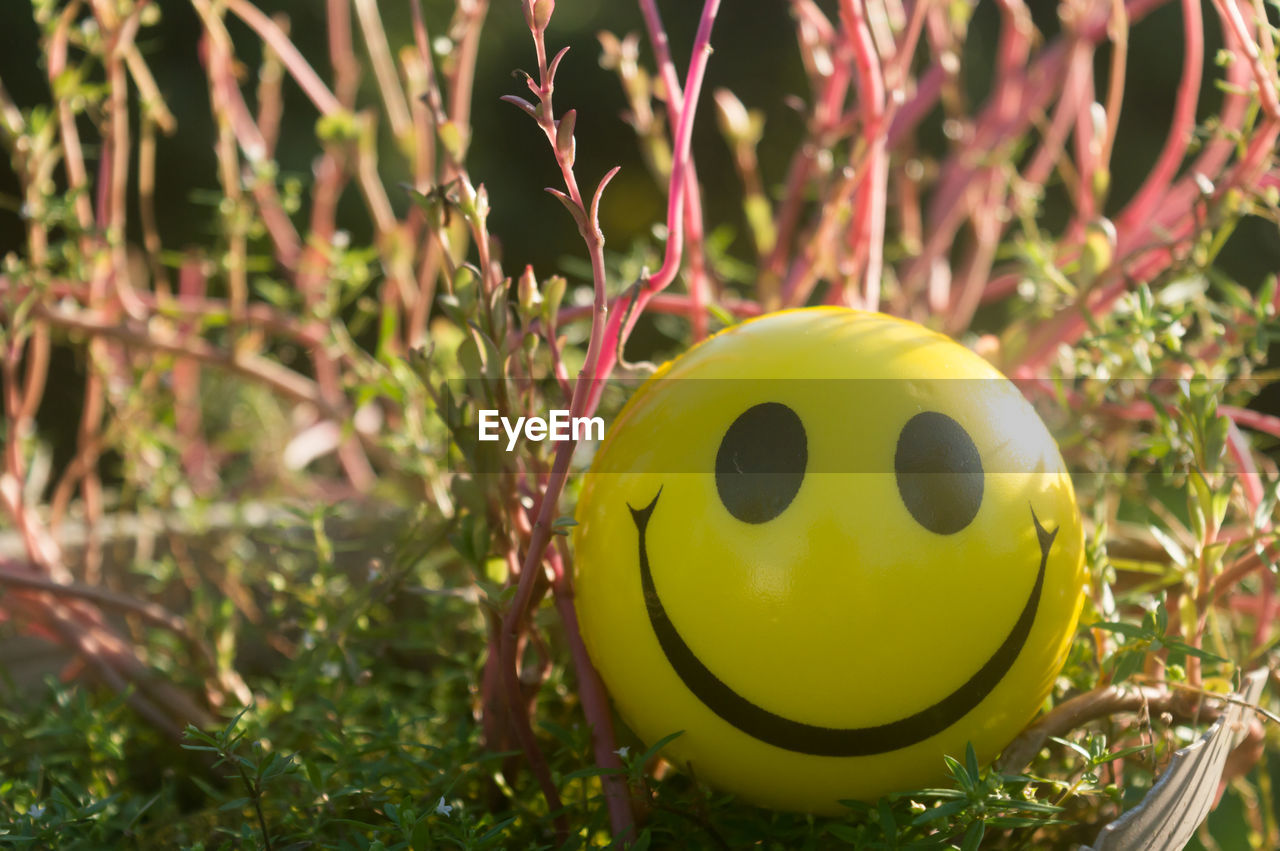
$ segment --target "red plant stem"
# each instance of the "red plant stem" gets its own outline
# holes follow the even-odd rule
[[[136,319],[145,313],[140,307],[130,285],[126,237],[127,201],[131,150],[128,96],[129,90],[124,58],[133,42],[145,3],[138,3],[111,35],[106,69],[109,86],[110,114],[109,122],[112,162],[110,176],[108,214],[105,219],[111,259],[111,280],[119,306]],[[119,374],[122,364],[113,361],[112,365]],[[100,25],[106,17],[99,13]]]
[[[1213,604],[1229,589],[1252,573],[1265,569],[1268,563],[1255,551],[1243,556],[1225,569],[1209,583],[1205,587],[1196,600],[1198,607],[1207,607]],[[1276,553],[1275,547],[1266,547],[1265,551],[1274,560]]]
[[[325,0],[326,10],[325,16],[328,52],[333,72],[333,89],[335,97],[345,111],[353,109],[359,84],[360,66],[354,51],[350,14],[350,4],[344,0]]]
[[[5,466],[4,481],[0,483],[0,488],[7,501],[12,500],[11,514],[17,514],[19,507],[25,507],[23,490],[26,474],[22,444],[29,422],[22,414],[23,404],[23,388],[18,379],[18,365],[20,361],[20,340],[12,339],[7,342],[0,365],[0,374],[3,378],[3,403],[6,422],[11,426],[5,430],[4,454]]]
[[[668,236],[663,265],[646,283],[645,290],[654,293],[668,286],[679,270],[683,247],[683,200],[688,172],[691,166],[690,146],[697,103],[706,66],[711,51],[710,36],[719,5],[719,0],[707,0],[704,6],[694,44],[685,89],[687,96],[683,101],[677,125],[673,150],[673,162],[669,185],[667,214]],[[637,313],[643,310],[643,300],[637,307]]]
[[[171,297],[142,292],[138,298],[152,315],[185,319],[228,320],[230,325],[241,321],[247,326],[258,327],[291,340],[305,347],[326,345],[326,333],[323,325],[313,321],[301,321],[267,303],[256,302],[249,305],[243,315],[232,318],[230,304],[227,300],[207,297],[176,300]],[[58,300],[70,299],[79,302],[86,300],[83,288],[78,284],[56,280],[47,285],[49,293]],[[21,300],[30,292],[28,287],[19,285],[0,274],[0,295]],[[111,321],[108,316],[90,313],[105,323]]]
[[[696,308],[690,295],[671,293],[660,293],[650,300],[646,309],[654,312],[673,315],[687,316]],[[719,306],[740,318],[749,318],[761,315],[765,310],[759,303],[751,301],[728,300],[719,302]],[[591,310],[590,306],[575,306],[562,309],[558,315],[558,324],[579,320],[588,316]]]
[[[1100,132],[1095,128],[1091,110],[1087,105],[1095,103],[1096,93],[1093,66],[1091,61],[1083,74],[1083,98],[1086,105],[1076,110],[1074,146],[1077,176],[1075,198],[1075,212],[1067,228],[1067,241],[1079,243],[1084,234],[1085,223],[1096,221],[1098,214],[1096,189],[1098,175],[1100,146],[1105,128]]]
[[[1086,310],[1098,316],[1104,313],[1127,292],[1129,280],[1150,280],[1172,263],[1176,257],[1169,248],[1156,250],[1134,249],[1133,254],[1147,254],[1141,262],[1135,262],[1126,269],[1124,262],[1117,263],[1110,282],[1100,286],[1086,304],[1079,308],[1067,310],[1045,324],[1029,342],[1019,361],[1010,370],[1012,377],[1033,377],[1036,370],[1043,368],[1061,345],[1074,343],[1084,334],[1088,326],[1081,311]],[[1280,132],[1280,122],[1268,122],[1254,138],[1242,161],[1219,186],[1219,195],[1231,187],[1249,184],[1256,179],[1266,157],[1270,156]],[[1161,244],[1184,245],[1195,227],[1195,211],[1177,207],[1167,200],[1162,208],[1171,211],[1160,215],[1147,226],[1151,232],[1166,234]],[[1168,223],[1171,216],[1182,216],[1177,224]]]
[[[679,268],[683,245],[683,193],[689,165],[692,129],[702,82],[711,51],[710,37],[720,0],[705,0],[693,48],[685,86],[685,98],[678,125],[668,195],[667,221],[668,237],[663,266],[642,285],[638,292],[620,297],[603,336],[600,368],[591,377],[607,378],[616,362],[621,348],[649,301],[673,280]],[[592,397],[586,410],[593,411],[599,400],[599,390],[604,381],[593,381]]]
[[[392,134],[399,140],[406,140],[412,128],[408,105],[396,71],[380,13],[374,0],[354,0],[357,16],[373,68]]]
[[[91,198],[88,188],[88,177],[74,111],[68,98],[59,98],[58,103],[59,131],[70,195],[75,198],[74,205],[77,222],[85,236],[81,239],[82,252],[88,257],[92,254],[89,245],[90,234],[95,230]],[[78,4],[72,3],[63,8],[50,43],[48,65],[48,80],[52,86],[67,68],[68,31],[74,23],[79,10]]]
[[[226,0],[227,8],[254,30],[261,39],[270,46],[285,67],[307,96],[322,114],[331,115],[342,111],[342,105],[322,81],[286,34],[269,18],[247,0]]]
[[[1200,154],[1184,172],[1188,176],[1178,180],[1166,195],[1161,207],[1161,221],[1150,232],[1170,234],[1170,211],[1180,215],[1202,194],[1194,178],[1196,174],[1218,174],[1235,150],[1235,134],[1241,132],[1249,99],[1241,91],[1250,73],[1243,63],[1230,63],[1226,69],[1226,91],[1219,116],[1221,132],[1207,142]],[[992,279],[982,296],[983,303],[996,301],[1015,293],[1021,274],[1004,274]],[[1147,233],[1119,234],[1121,243],[1116,248],[1117,256],[1132,256],[1138,250],[1134,247],[1147,237]],[[1113,94],[1108,102],[1107,129],[1108,139],[1114,138],[1117,110],[1113,108],[1121,99]],[[1078,256],[1068,250],[1059,259],[1060,268],[1075,261]],[[1105,166],[1110,156],[1110,143],[1106,143],[1100,165]],[[1156,265],[1143,268],[1143,274],[1155,274]],[[1259,189],[1265,187],[1266,177],[1261,177]],[[1276,306],[1280,308],[1280,294],[1276,294]]]
[[[229,122],[241,150],[250,164],[257,165],[270,155],[270,143],[248,110],[233,73],[230,37],[220,19],[206,11],[203,5],[196,7],[201,10],[207,33],[207,63],[215,109]],[[290,218],[284,210],[272,181],[259,177],[253,180],[251,191],[274,248],[277,261],[288,271],[295,272],[302,250],[299,235]]]
[[[838,243],[838,232],[843,226],[843,216],[832,212],[848,209],[867,178],[867,161],[864,155],[853,168],[846,168],[842,178],[824,200],[824,211],[809,233],[803,249],[797,252],[797,258],[791,265],[783,285],[784,304],[789,307],[799,306],[807,301],[823,272],[823,265],[838,261],[830,256],[830,247]],[[854,256],[838,272],[843,278],[856,277],[857,269],[862,263],[861,258]],[[828,292],[829,301],[839,304],[841,292],[833,288]]]
[[[1235,421],[1228,422],[1227,439],[1227,449],[1239,471],[1241,486],[1252,515],[1256,516],[1264,495],[1261,481],[1248,444]],[[1260,612],[1251,641],[1251,646],[1254,651],[1268,644],[1277,610],[1275,574],[1265,570],[1261,577],[1262,590],[1259,599]],[[1269,532],[1273,525],[1270,517],[1263,517],[1257,532]]]
[[[63,582],[50,579],[33,564],[23,564],[0,558],[0,585],[49,592],[55,596],[80,598],[102,606],[136,615],[148,623],[165,629],[175,634],[204,657],[206,661],[213,662],[206,647],[192,633],[184,618],[172,613],[157,603],[139,600],[100,586]]]
[[[651,312],[678,316],[689,317],[693,311],[697,309],[691,295],[683,293],[659,293],[651,299],[646,309]],[[735,317],[744,319],[762,315],[767,309],[756,301],[726,300],[716,304]],[[589,318],[594,314],[593,305],[577,305],[571,307],[561,308],[556,317],[556,327]],[[541,319],[534,319],[527,330],[534,333],[545,333]],[[509,347],[514,347],[518,342],[519,330],[512,330],[508,340]]]
[[[1196,206],[1202,197],[1194,174],[1215,173],[1234,149],[1231,134],[1237,130],[1243,117],[1243,98],[1229,94],[1224,100],[1223,115],[1225,138],[1212,141],[1196,161],[1191,173],[1167,193],[1152,222],[1140,222],[1137,232],[1120,232],[1116,254],[1123,259],[1114,264],[1110,280],[1100,285],[1083,308],[1097,315],[1106,312],[1127,290],[1129,280],[1150,280],[1174,261],[1173,250],[1162,246],[1185,245],[1196,226]],[[1060,345],[1074,343],[1088,329],[1081,310],[1072,308],[1049,321],[1032,337],[1011,373],[1019,377],[1030,377],[1046,364]],[[1280,122],[1266,118],[1251,140],[1242,159],[1216,186],[1215,197],[1221,197],[1230,187],[1255,185],[1272,155],[1280,130]],[[1156,250],[1141,244],[1148,234],[1159,235]],[[1234,68],[1228,68],[1228,79],[1235,84]],[[1139,255],[1145,255],[1140,262],[1132,259]]]
[[[789,166],[785,192],[777,216],[775,244],[758,281],[760,298],[770,310],[782,306],[795,306],[806,300],[817,275],[813,252],[794,250],[792,244],[806,200],[805,193],[820,154],[830,148],[841,136],[842,110],[852,79],[853,62],[833,60],[837,45],[836,29],[810,0],[793,0],[794,12],[801,21],[800,40],[815,88],[813,109],[809,122],[809,137],[797,150]],[[824,204],[826,210],[844,210],[849,203],[849,195],[861,185],[855,185],[866,173],[855,164],[853,179],[846,179]],[[836,216],[821,216],[814,233],[834,226]],[[856,278],[856,265],[862,261],[855,259],[848,278]],[[825,68],[818,63],[818,57],[808,55],[820,52],[825,58]],[[800,259],[787,266],[788,254],[798,254]],[[827,238],[809,240],[810,249]],[[860,205],[858,212],[865,220],[866,208]],[[858,151],[865,152],[864,144]]]
[[[991,167],[987,163],[988,155],[1025,131],[1035,114],[1044,107],[1060,87],[1067,46],[1062,40],[1042,53],[1039,59],[1026,68],[1031,45],[1029,15],[1021,2],[1006,0],[1000,4],[1002,22],[997,61],[1000,71],[996,88],[974,126],[967,141],[959,145],[943,166],[927,214],[928,237],[921,253],[903,272],[903,285],[910,297],[924,290],[935,269],[946,261],[957,232],[971,211],[966,206],[971,186],[981,183],[978,175]],[[949,292],[935,291],[933,300],[944,304],[950,301]]]
[[[1177,91],[1168,134],[1160,155],[1139,189],[1117,218],[1117,229],[1122,232],[1131,232],[1142,226],[1149,218],[1166,193],[1178,167],[1184,159],[1195,130],[1195,111],[1200,91],[1204,46],[1204,30],[1199,0],[1181,0],[1184,30],[1182,57],[1183,68]]]
[[[1217,605],[1236,613],[1246,614],[1254,618],[1257,623],[1257,628],[1261,629],[1264,617],[1269,621],[1268,635],[1274,629],[1276,620],[1280,610],[1277,606],[1272,591],[1272,600],[1268,605],[1266,595],[1258,596],[1235,594],[1225,595],[1219,594],[1214,598]],[[1265,588],[1268,578],[1274,580],[1275,576],[1273,570],[1279,550],[1273,547],[1267,551],[1271,561],[1265,561],[1255,555],[1255,560],[1243,561],[1239,564],[1240,574],[1233,577],[1236,581],[1253,572],[1259,572]]]
[[[554,820],[562,845],[569,835],[569,829],[559,794],[541,750],[535,738],[526,708],[518,670],[518,648],[538,576],[542,574],[542,552],[546,546],[550,520],[535,523],[530,539],[529,555],[538,551],[539,558],[535,563],[526,558],[518,574],[517,590],[510,607],[503,617],[499,637],[499,656],[501,679],[509,718],[529,765],[551,812],[556,814]],[[517,558],[512,550],[508,555],[509,569],[514,568]],[[543,505],[551,504],[549,488],[543,495]],[[563,488],[563,475],[558,485]],[[557,451],[557,463],[561,453]]]
[[[163,337],[153,331],[138,329],[127,323],[112,322],[91,311],[82,311],[39,305],[34,308],[34,315],[56,327],[84,332],[98,338],[108,338],[150,351],[187,357],[237,373],[261,382],[287,398],[316,405],[325,415],[337,419],[345,418],[346,410],[333,408],[310,379],[261,356],[219,349],[202,339],[177,335]]]
[[[760,299],[769,309],[774,309],[782,303],[792,301],[787,294],[774,292],[784,272],[794,233],[798,226],[804,208],[805,194],[818,152],[815,141],[807,141],[800,146],[789,165],[783,197],[776,216],[776,234],[774,248],[763,264],[757,284]]]
[[[44,394],[49,371],[51,344],[48,324],[36,321],[27,346],[26,363],[27,367],[23,384],[24,394],[16,415],[11,422],[20,435],[23,428],[33,420]]]
[[[181,740],[183,725],[175,723],[162,709],[138,691],[129,687],[129,681],[116,669],[98,637],[78,623],[66,606],[55,600],[47,605],[48,613],[46,618],[48,625],[59,637],[62,644],[76,652],[107,686],[119,694],[126,695],[126,700],[134,711],[173,740]]]
[[[521,713],[517,657],[519,637],[525,626],[538,578],[543,575],[543,562],[560,496],[568,476],[568,468],[577,441],[558,443],[551,472],[539,501],[525,556],[519,571],[516,592],[502,620],[499,646],[504,686],[511,713],[517,717],[516,725],[523,749],[550,809],[556,813],[557,832],[563,837],[568,836],[568,823],[561,810],[560,798],[532,732],[527,717]],[[604,186],[617,170],[609,173],[598,187],[589,208],[584,202],[572,166],[571,153],[558,144],[558,127],[553,118],[552,95],[554,80],[548,63],[543,30],[531,25],[539,67],[539,79],[536,92],[540,101],[537,117],[559,165],[571,203],[576,207],[580,232],[588,249],[593,275],[593,314],[588,348],[570,404],[571,416],[582,416],[587,411],[598,372],[607,311],[606,274],[603,251],[604,239],[598,225],[598,201]]]
[[[1090,46],[1078,40],[1071,44],[1063,88],[1048,131],[1023,175],[1023,184],[1042,187],[1049,178],[1063,151],[1067,137],[1084,107],[1087,76],[1091,71],[1093,52]]]
[[[1227,405],[1223,405],[1218,408],[1219,412],[1228,417],[1237,424],[1263,432],[1280,439],[1280,417],[1268,414],[1250,409]]]
[[[1051,736],[1060,736],[1091,721],[1118,713],[1144,711],[1154,715],[1168,710],[1180,717],[1187,717],[1194,712],[1198,702],[1186,692],[1171,692],[1164,688],[1125,684],[1099,686],[1059,704],[1018,735],[1004,750],[998,762],[1000,769],[1009,772],[1020,772],[1027,766]]]
[[[1262,431],[1280,439],[1280,417],[1232,405],[1218,405],[1218,412],[1236,424]],[[1014,382],[1025,395],[1029,396],[1033,394],[1051,396],[1061,393],[1070,405],[1077,408],[1086,404],[1085,395],[1069,387],[1058,387],[1049,379],[1029,377],[1014,377]],[[1155,416],[1154,406],[1149,402],[1140,400],[1123,404],[1103,402],[1095,406],[1098,411],[1123,420],[1152,420]],[[1177,409],[1170,404],[1166,409],[1172,413]]]
[[[337,204],[346,180],[345,159],[339,152],[337,143],[330,143],[319,161],[313,193],[308,244],[301,257],[295,281],[309,312],[315,313],[324,297],[325,287],[324,279],[329,265],[327,253],[335,232]],[[359,66],[354,54],[349,7],[345,0],[328,0],[326,16],[330,62],[334,70],[335,110],[351,110],[354,104],[358,84]],[[336,365],[324,347],[314,347],[309,351],[315,373],[315,388],[324,401],[324,409],[328,411],[342,410],[346,405]],[[349,482],[358,491],[364,492],[371,488],[376,477],[356,437],[348,434],[339,443],[337,457]],[[268,41],[297,79],[303,68],[291,68],[287,54],[264,34],[267,30],[256,28],[263,39]],[[264,19],[265,23],[283,36],[273,22]]]
[[[210,482],[212,471],[208,463],[207,447],[202,434],[202,417],[200,395],[200,366],[198,362],[184,358],[176,358],[172,368],[175,427],[182,441],[181,459],[188,479],[197,494],[201,494]],[[179,271],[179,302],[189,298],[202,298],[205,294],[207,283],[202,267],[202,260],[197,256],[187,256]],[[194,333],[194,322],[189,320],[179,325],[179,333],[185,336]]]
[[[578,682],[579,698],[591,729],[595,758],[599,767],[609,772],[600,776],[609,812],[614,841],[621,843],[624,847],[634,839],[635,829],[626,780],[621,774],[623,766],[617,750],[609,701],[602,682],[590,659],[580,633],[574,607],[571,572],[564,566],[564,556],[551,547],[550,557],[560,563],[558,571],[565,578],[553,588],[555,606],[560,613]]]
[[[103,339],[96,337],[89,341],[88,350],[89,360],[77,433],[77,452],[56,486],[51,501],[51,525],[56,529],[77,485],[85,504],[85,513],[89,532],[90,546],[86,547],[86,579],[94,582],[99,564],[95,564],[95,553],[99,553],[96,530],[101,504],[100,482],[97,478],[97,461],[100,455],[100,428],[105,406],[105,395],[102,377],[108,355]],[[102,274],[94,274],[90,281],[88,299],[98,310],[115,314],[114,308],[102,306],[105,299]]]
[[[892,150],[901,142],[909,137],[922,120],[931,112],[940,97],[947,74],[940,63],[935,62],[916,81],[914,94],[909,98],[895,111],[893,120],[889,122],[887,145]]]
[[[905,287],[919,288],[943,252],[949,250],[957,230],[964,218],[962,203],[974,169],[970,151],[991,151],[1003,140],[1015,138],[1026,131],[1035,115],[1042,111],[1056,90],[1055,82],[1062,79],[1069,42],[1063,37],[1040,52],[1028,67],[1024,59],[1015,63],[1005,51],[1026,51],[1025,36],[1018,36],[1006,26],[1002,35],[1001,68],[1027,68],[1015,74],[1002,73],[996,94],[980,114],[974,126],[972,145],[964,147],[944,165],[936,186],[928,217],[930,237],[922,254],[907,267],[902,276]],[[1095,44],[1105,36],[1110,17],[1107,5],[1103,4],[1094,8],[1084,21],[1079,23],[1071,36],[1089,44]],[[1129,0],[1125,8],[1129,20],[1134,23],[1167,0]],[[1002,92],[1020,91],[1019,108],[1011,122],[1003,120]]]
[[[998,172],[993,170],[988,179],[988,188],[984,195],[975,205],[971,219],[975,234],[975,243],[961,273],[959,291],[953,297],[953,304],[949,306],[944,324],[946,331],[954,335],[969,327],[978,305],[997,251],[1004,225],[997,212],[1007,199],[1007,193],[1001,190],[1005,183],[997,176]]]
[[[488,0],[459,0],[458,8],[463,18],[464,36],[454,53],[456,65],[455,70],[448,80],[448,101],[449,119],[460,128],[469,128],[472,93],[480,39],[488,7]]]
[[[970,220],[977,237],[977,243],[972,257],[960,279],[961,285],[958,293],[953,294],[949,305],[940,306],[947,314],[945,329],[952,334],[959,333],[968,327],[989,286],[990,271],[999,240],[1007,224],[996,215],[996,210],[1006,199],[1003,194],[993,198],[998,172],[991,168],[988,178],[989,189],[984,203],[977,206]],[[1093,48],[1083,40],[1077,39],[1071,43],[1063,87],[1049,129],[1021,180],[1022,186],[1043,186],[1062,156],[1067,135],[1082,116],[1087,116],[1088,79],[1092,72]],[[1023,17],[1025,7],[1009,5],[1010,26],[1030,26],[1029,20]],[[1010,103],[1010,113],[1016,108],[1016,104]],[[1077,220],[1082,217],[1078,205]]]
[[[268,46],[263,55],[263,64],[259,74],[259,83],[257,87],[257,102],[258,106],[255,124],[261,133],[265,147],[263,153],[265,157],[274,157],[278,140],[284,105],[282,86],[284,73],[283,66],[278,57]],[[273,19],[283,32],[287,24],[287,18],[278,13]]]
[[[437,178],[436,132],[442,116],[442,102],[429,45],[429,35],[419,1],[410,0],[413,35],[422,81],[423,92],[411,93],[411,105],[414,121],[416,145],[413,170],[416,190],[426,193]],[[417,273],[418,299],[411,307],[405,330],[406,343],[410,349],[423,345],[439,272],[443,261],[443,253],[438,239],[431,239],[422,254]],[[421,214],[416,205],[409,222],[417,223]],[[453,176],[449,173],[442,182],[448,182]]]
[[[888,170],[888,157],[884,124],[886,105],[886,96],[883,72],[866,20],[863,0],[841,0],[841,15],[846,36],[852,45],[855,59],[856,77],[862,113],[862,130],[867,150],[867,175],[858,194],[858,208],[852,236],[856,256],[864,258],[864,284],[860,301],[865,309],[875,311],[879,306],[882,271]],[[845,300],[851,304],[850,294],[846,291]]]
[[[1274,67],[1268,69],[1258,49],[1257,42],[1253,39],[1243,18],[1236,0],[1214,0],[1214,4],[1226,26],[1234,36],[1240,48],[1245,54],[1259,92],[1259,97],[1265,113],[1272,121],[1280,121],[1280,101],[1277,96]],[[1263,25],[1270,25],[1263,21]]]
[[[690,258],[689,293],[695,308],[689,315],[693,328],[693,338],[698,341],[707,335],[707,316],[702,308],[708,297],[708,283],[705,272],[704,239],[704,223],[696,168],[692,161],[688,165],[688,177],[684,182],[685,232]],[[665,103],[669,125],[678,129],[680,116],[684,107],[684,96],[670,52],[669,40],[659,14],[655,0],[639,0],[647,32],[654,50],[656,63],[666,92]]]
[[[1263,498],[1263,491],[1258,472],[1247,443],[1235,420],[1229,420],[1227,432],[1227,449],[1240,473],[1242,489],[1252,512],[1256,512]],[[1265,518],[1259,531],[1267,531],[1271,526],[1271,521]]]
[[[620,339],[621,323],[604,326],[608,309],[602,238],[596,218],[599,196],[612,172],[600,183],[588,213],[566,154],[558,144],[551,103],[552,82],[541,28],[532,28],[539,62],[539,82],[536,92],[542,104],[536,115],[555,153],[571,203],[577,208],[581,234],[586,242],[592,265],[594,290],[592,328],[585,360],[571,399],[571,416],[580,416],[593,410],[599,399],[597,388],[612,368],[614,353],[606,341]],[[523,628],[551,533],[551,525],[566,479],[575,443],[559,442],[547,485],[541,496],[514,597],[503,619],[500,640],[504,684],[509,705],[516,711],[519,685],[516,655],[519,636]],[[668,206],[668,246],[663,268],[649,282],[644,292],[650,297],[671,282],[678,268],[683,234],[684,187],[694,112],[709,51],[710,29],[720,0],[707,0],[695,45],[686,88],[687,95],[677,132]],[[521,734],[521,744],[552,812],[560,811],[560,798],[530,729],[528,736]],[[567,837],[568,824],[561,813],[556,820],[558,832]]]
[[[913,4],[909,20],[901,42],[896,46],[892,61],[886,71],[886,86],[900,96],[904,95],[903,87],[910,73],[910,66],[913,61],[929,5],[929,0],[917,0]]]
[[[1098,153],[1099,167],[1109,171],[1114,144],[1118,132],[1119,118],[1122,107],[1127,68],[1129,41],[1129,30],[1128,11],[1123,3],[1115,2],[1113,6],[1110,24],[1108,31],[1111,39],[1112,51],[1109,69],[1108,91],[1105,107],[1107,123]]]

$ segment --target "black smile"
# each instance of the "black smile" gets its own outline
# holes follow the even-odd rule
[[[992,656],[959,688],[935,703],[907,717],[881,725],[853,728],[834,728],[803,723],[772,713],[743,697],[708,669],[685,642],[668,616],[654,585],[646,547],[646,528],[661,494],[661,488],[650,504],[640,510],[630,507],[639,535],[640,576],[647,612],[660,646],[678,676],[699,700],[728,723],[754,738],[790,751],[823,756],[864,756],[889,752],[920,742],[948,728],[980,704],[1011,668],[1031,632],[1043,587],[1048,556],[1058,530],[1046,530],[1031,510],[1042,553],[1036,580],[1024,608],[1006,638]]]

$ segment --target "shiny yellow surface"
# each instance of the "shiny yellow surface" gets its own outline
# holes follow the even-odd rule
[[[575,532],[577,605],[584,640],[623,718],[646,743],[682,730],[665,754],[707,782],[762,805],[791,810],[838,813],[840,799],[867,799],[940,781],[945,774],[943,753],[962,758],[969,741],[985,763],[1038,712],[1064,660],[1080,610],[1083,579],[1083,533],[1071,483],[1051,436],[1016,388],[980,357],[919,325],[877,314],[817,307],[774,314],[733,327],[667,364],[638,391],[614,421],[583,485]],[[933,735],[883,752],[849,757],[808,753],[769,743],[731,723],[690,689],[660,644],[642,589],[639,564],[643,553],[668,621],[700,663],[735,694],[771,715],[822,728],[886,728],[944,700],[988,664],[1034,599],[1034,620],[1011,661],[976,705]],[[785,404],[800,418],[808,444],[805,474],[794,497],[778,515],[764,522],[742,522],[726,508],[718,492],[714,465],[726,431],[745,410],[769,402]],[[908,509],[894,471],[895,447],[908,420],[927,411],[945,414],[965,429],[982,460],[981,504],[966,527],[946,535],[926,529]],[[1031,513],[1054,538],[1045,550]],[[654,506],[643,529],[633,512]],[[1039,600],[1031,596],[1043,561]]]

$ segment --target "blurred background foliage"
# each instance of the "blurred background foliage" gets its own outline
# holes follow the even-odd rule
[[[555,162],[543,153],[537,126],[498,98],[520,89],[513,72],[531,67],[528,34],[518,3],[496,4],[486,23],[473,97],[474,142],[467,161],[474,180],[485,184],[492,198],[491,229],[509,271],[531,264],[542,274],[561,272],[583,281],[575,223],[547,201],[543,188],[559,180]],[[557,43],[570,46],[572,59],[556,82],[560,103],[580,106],[577,127],[579,172],[592,181],[616,164],[623,167],[601,205],[601,224],[612,252],[654,242],[653,227],[664,218],[665,191],[644,167],[635,134],[621,117],[628,106],[614,73],[599,68],[600,31],[644,33],[639,11],[633,3],[587,0],[559,4],[555,18]],[[147,30],[142,45],[182,131],[160,141],[157,160],[158,224],[166,246],[201,245],[218,232],[216,159],[207,80],[192,56],[201,33],[198,15],[188,3],[164,3],[161,23]],[[791,35],[792,19],[784,2],[726,3],[715,25],[715,58],[708,68],[706,91],[729,86],[748,108],[763,112],[766,130],[759,148],[762,174],[772,186],[783,182],[789,157],[804,134],[804,117],[793,105],[808,85]],[[1146,17],[1130,47],[1124,108],[1120,118],[1106,213],[1121,209],[1143,180],[1167,133],[1180,68],[1181,18],[1176,5],[1165,4]],[[733,163],[709,108],[695,128],[694,147],[710,230],[732,241],[730,251],[746,262],[751,256]],[[41,65],[38,32],[27,0],[0,3],[0,74],[20,107],[48,102],[48,83]],[[1217,261],[1222,272],[1254,290],[1280,266],[1280,230],[1262,218],[1248,217],[1241,222]],[[297,87],[286,84],[284,120],[277,154],[282,172],[308,182],[316,151],[314,113]],[[979,104],[990,89],[999,19],[995,3],[977,3],[965,48],[965,85],[970,99]],[[52,442],[59,465],[73,455],[80,380],[53,381],[39,415],[42,435]],[[287,12],[291,36],[321,74],[328,77],[324,4],[270,0],[259,5],[265,13]],[[372,239],[369,218],[355,193],[346,193],[339,209],[339,224],[359,246]],[[665,4],[664,19],[674,44],[691,43],[700,8],[684,2]],[[633,343],[637,357],[674,349],[675,340],[654,328],[652,318],[644,320]],[[261,63],[261,44],[243,24],[229,24],[246,76]],[[16,208],[0,208],[0,255],[20,248],[24,233]],[[1206,31],[1205,78],[1213,79],[1221,31],[1210,0],[1203,0]],[[409,39],[409,13],[405,3],[380,4],[392,43]],[[1047,40],[1060,31],[1056,3],[1030,3],[1036,25]],[[1067,197],[1050,186],[1043,211],[1048,229],[1061,225],[1069,211]],[[445,32],[453,4],[428,0],[423,7],[433,34]],[[919,136],[927,154],[944,149],[939,108]],[[409,179],[402,157],[384,156],[384,183],[393,187]],[[82,379],[84,367],[63,349],[55,354],[55,375]],[[1002,307],[979,313],[973,330],[990,331],[1004,326]],[[1206,84],[1197,111],[1199,120],[1215,113],[1221,92]],[[1255,403],[1260,409],[1280,411],[1280,387],[1271,387]],[[17,197],[14,174],[0,167],[0,194]],[[373,75],[363,74],[361,101],[377,99]],[[1105,79],[1110,50],[1103,45],[1094,61],[1099,77]],[[391,192],[392,203],[402,212],[411,202],[406,192]],[[381,142],[389,154],[393,144],[385,133]],[[438,37],[437,50],[451,47]],[[835,2],[819,3],[831,13]]]

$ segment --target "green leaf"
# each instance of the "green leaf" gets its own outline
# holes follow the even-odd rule
[[[912,821],[912,825],[917,826],[949,818],[954,815],[964,811],[970,805],[966,798],[953,801],[931,808],[920,814]]]
[[[1182,548],[1167,532],[1155,525],[1149,525],[1148,529],[1175,563],[1185,568],[1188,564],[1188,557]]]
[[[848,844],[853,845],[857,847],[862,845],[863,833],[849,826],[839,823],[826,825],[825,832]]]
[[[1115,666],[1112,677],[1112,684],[1122,683],[1141,669],[1145,657],[1145,653],[1135,652],[1123,652],[1116,657]]]
[[[957,760],[948,755],[944,755],[944,760],[950,772],[956,781],[967,794],[972,794],[976,780],[969,775],[967,768]]]
[[[725,308],[717,303],[711,302],[706,305],[707,311],[719,322],[726,327],[732,326],[737,323],[736,317]]]
[[[589,767],[577,770],[564,775],[561,779],[566,782],[573,780],[600,776],[617,775],[625,774],[624,770],[612,768],[607,768],[596,766]]]
[[[670,734],[660,739],[650,747],[636,760],[635,764],[642,766],[646,764],[664,748],[668,744],[673,741],[685,732],[681,730]]]
[[[1092,628],[1101,629],[1116,633],[1127,638],[1142,639],[1149,639],[1153,637],[1151,632],[1137,625],[1118,622],[1097,622],[1089,625]]]
[[[485,844],[499,837],[505,829],[516,821],[516,817],[512,816],[498,823],[478,839],[478,844]]]
[[[1009,809],[1024,812],[1036,812],[1048,814],[1063,812],[1063,807],[1046,802],[1040,801],[1014,798],[997,802],[997,806],[1003,809]]]
[[[1172,639],[1168,639],[1166,642],[1170,649],[1204,660],[1221,664],[1229,662],[1225,658],[1211,652],[1198,648],[1194,647],[1183,642]]]
[[[1119,749],[1108,752],[1103,759],[1099,760],[1099,764],[1125,758],[1137,754],[1145,753],[1151,751],[1153,745],[1141,745]]]
[[[1054,736],[1050,736],[1050,740],[1056,742],[1077,752],[1086,760],[1091,760],[1092,756],[1090,752],[1082,746],[1076,743],[1060,737]]]
[[[984,823],[981,821],[975,821],[970,826],[966,832],[961,847],[961,851],[976,851],[979,847],[984,834]]]
[[[218,807],[218,811],[227,811],[243,809],[250,801],[250,797],[239,797],[225,803]]]
[[[1014,816],[994,816],[986,819],[986,824],[993,827],[1007,829],[1027,827],[1036,827],[1065,824],[1071,824],[1072,822],[1064,820]]]
[[[878,821],[884,834],[886,839],[896,840],[898,833],[898,826],[889,803],[887,799],[881,798],[877,804],[877,809]]]
[[[970,777],[976,781],[980,776],[980,770],[975,750],[971,742],[966,744],[966,767]]]

